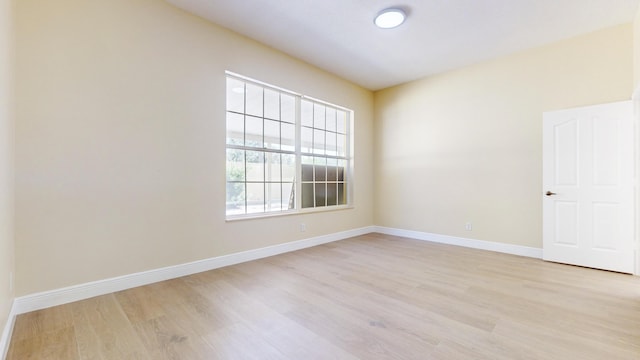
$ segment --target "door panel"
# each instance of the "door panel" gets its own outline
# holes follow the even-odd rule
[[[594,162],[593,167],[594,179],[594,186],[606,187],[617,186],[620,182],[620,160],[617,155],[618,151],[618,145],[620,141],[619,136],[619,121],[608,121],[602,118],[596,118],[594,121],[594,130],[593,134],[594,138]]]
[[[554,127],[555,139],[555,146],[558,150],[554,153],[555,172],[556,184],[566,186],[577,186],[578,162],[578,149],[579,139],[578,122],[574,118],[567,121],[561,123]]]
[[[573,201],[555,201],[555,222],[563,224],[564,225],[555,227],[556,231],[555,234],[556,244],[559,245],[570,246],[574,247],[578,246],[578,212],[577,203]]]
[[[593,249],[597,250],[614,251],[622,245],[620,235],[619,226],[616,226],[620,215],[618,211],[619,207],[618,204],[610,203],[593,203]]]
[[[543,193],[548,195],[543,195],[543,259],[552,261],[623,272],[632,273],[634,265],[633,238],[634,195],[633,180],[633,107],[631,102],[615,103],[549,112],[544,114],[543,127]]]

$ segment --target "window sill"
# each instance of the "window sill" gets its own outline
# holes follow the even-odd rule
[[[251,220],[269,218],[286,216],[297,215],[304,215],[309,214],[330,212],[354,209],[355,207],[352,205],[343,205],[341,206],[334,206],[322,208],[303,209],[277,212],[267,213],[251,214],[235,215],[227,216],[225,219],[226,222],[231,222],[247,220]]]

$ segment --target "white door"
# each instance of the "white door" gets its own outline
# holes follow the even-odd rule
[[[544,113],[543,126],[543,256],[545,260],[628,273],[633,273],[634,267],[633,236],[634,223],[633,186],[634,157],[633,140],[633,106],[631,101],[620,102]]]

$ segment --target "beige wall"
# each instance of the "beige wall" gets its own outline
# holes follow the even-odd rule
[[[16,247],[18,296],[91,281],[357,228],[373,225],[373,132],[373,94],[332,75],[182,11],[161,0],[59,1],[20,0],[17,4]],[[225,223],[225,69],[350,108],[355,111],[355,209],[331,212]],[[306,222],[307,232],[299,232],[300,222]]]
[[[377,225],[533,247],[542,247],[541,173],[542,169],[542,112],[550,110],[630,99],[633,86],[633,30],[631,24],[608,29],[391,88],[375,93],[376,145],[376,205],[375,220]],[[468,221],[473,223],[473,231],[465,231],[464,226]]]
[[[0,336],[2,333],[15,295],[10,287],[10,279],[14,270],[14,245],[13,222],[14,215],[13,196],[13,119],[11,95],[12,83],[11,69],[13,56],[11,13],[12,0],[0,0],[0,140]]]

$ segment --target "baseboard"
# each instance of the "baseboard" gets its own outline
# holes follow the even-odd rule
[[[268,257],[345,239],[374,232],[434,242],[537,258],[542,258],[542,249],[465,238],[392,228],[376,226],[365,227],[262,248],[206,259],[178,265],[101,280],[19,297],[14,300],[12,310],[13,318],[16,315],[119,291],[223,267]]]
[[[420,240],[446,244],[504,253],[540,259],[542,258],[542,249],[510,244],[501,243],[465,238],[430,233],[415,231],[392,228],[376,226],[374,231],[379,233],[410,238]]]
[[[10,342],[13,331],[15,320],[17,315],[15,311],[15,300],[12,304],[7,320],[2,332],[0,339],[0,359],[6,359],[7,353],[9,349]]]
[[[102,280],[39,293],[24,296],[16,298],[14,302],[15,313],[19,314],[64,304],[148,284],[180,277],[227,266],[241,263],[311,247],[373,232],[375,227],[371,226],[362,228],[305,239],[301,240],[223,256],[142,272]]]

